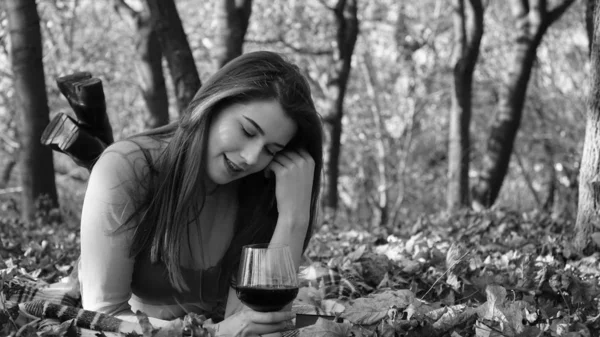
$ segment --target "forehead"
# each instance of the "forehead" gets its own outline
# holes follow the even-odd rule
[[[276,142],[282,144],[287,144],[295,134],[297,130],[297,125],[288,115],[281,106],[281,104],[275,100],[261,100],[257,101],[252,101],[234,104],[223,111],[224,115],[223,117],[227,117],[238,120],[253,126],[252,120],[264,131],[267,141]]]

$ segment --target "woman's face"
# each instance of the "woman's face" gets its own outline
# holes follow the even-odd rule
[[[274,100],[260,100],[234,104],[226,107],[214,117],[209,131],[207,161],[207,171],[209,179],[217,184],[225,184],[265,169],[277,152],[281,151],[294,136],[297,129],[296,123],[286,115],[280,104]]]

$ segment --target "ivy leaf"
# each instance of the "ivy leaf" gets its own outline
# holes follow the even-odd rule
[[[299,329],[299,337],[344,337],[348,336],[353,325],[348,322],[338,323],[321,318],[319,318],[314,325]]]

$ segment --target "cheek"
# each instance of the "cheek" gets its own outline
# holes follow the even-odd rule
[[[273,157],[265,155],[263,156],[262,156],[258,163],[253,168],[251,173],[254,173],[259,172],[263,170],[268,167],[268,166],[272,161]]]
[[[236,147],[239,142],[239,138],[234,131],[227,128],[220,128],[210,135],[211,137],[208,144],[210,148],[210,153],[216,154],[222,152],[230,151]]]

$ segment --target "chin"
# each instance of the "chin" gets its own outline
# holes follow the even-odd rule
[[[207,172],[208,179],[212,182],[218,185],[222,185],[230,181],[227,180],[229,179],[225,179],[225,177],[219,175],[209,171],[210,172]]]

